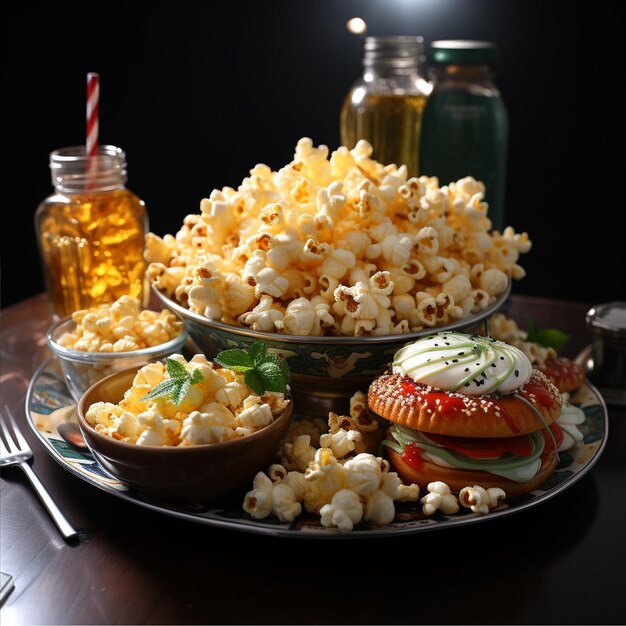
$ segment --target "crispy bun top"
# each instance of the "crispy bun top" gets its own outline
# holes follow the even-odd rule
[[[400,374],[385,374],[374,380],[368,391],[368,404],[371,410],[381,417],[412,429],[443,435],[466,437],[502,437],[523,435],[540,429],[545,426],[535,413],[536,408],[547,425],[559,418],[562,400],[558,390],[545,375],[534,369],[531,377],[525,385],[514,393],[503,395],[468,396],[457,392],[449,392],[424,385]]]

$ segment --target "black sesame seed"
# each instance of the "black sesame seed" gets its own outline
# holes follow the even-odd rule
[[[438,347],[439,344],[435,343],[434,346],[437,347]]]
[[[468,372],[469,370],[469,368],[465,368],[465,370],[463,371]]]
[[[516,369],[514,373],[517,378],[519,375],[519,370]]]
[[[449,346],[451,344],[449,342],[445,342],[444,341],[445,345]]]
[[[458,359],[452,359],[452,363],[458,363]]]
[[[495,368],[497,366],[495,365],[497,364],[493,363],[490,365]]]
[[[463,386],[469,387],[470,385],[470,383],[468,382]]]
[[[462,352],[460,352],[459,351],[458,356],[463,356],[465,354],[462,350]]]
[[[449,362],[447,361],[445,361],[445,365],[449,365]]]
[[[504,357],[502,356],[500,356],[500,360],[504,360]]]

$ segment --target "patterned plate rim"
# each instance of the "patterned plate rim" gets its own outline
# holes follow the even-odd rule
[[[594,452],[584,463],[579,464],[579,469],[556,485],[545,490],[538,489],[528,495],[532,498],[519,502],[507,503],[504,508],[493,511],[486,515],[467,513],[460,515],[440,515],[405,523],[400,527],[401,522],[395,522],[385,527],[356,529],[347,533],[321,527],[297,528],[298,519],[292,523],[269,522],[242,516],[239,520],[222,517],[225,508],[217,503],[200,513],[185,511],[166,504],[160,504],[143,500],[140,495],[131,490],[121,491],[112,486],[94,479],[71,464],[54,448],[49,439],[36,425],[31,409],[34,392],[43,373],[55,374],[51,370],[56,359],[52,357],[41,364],[31,378],[25,400],[25,412],[28,425],[50,456],[65,469],[87,483],[105,492],[142,507],[177,518],[226,529],[257,534],[294,538],[334,538],[351,539],[398,536],[492,520],[528,509],[551,499],[570,487],[591,470],[604,451],[608,437],[608,412],[604,399],[595,386],[586,379],[585,386],[595,401],[586,406],[600,405],[602,413],[602,435]],[[109,476],[94,458],[94,463],[104,475]],[[67,394],[67,404],[62,409],[74,403]]]

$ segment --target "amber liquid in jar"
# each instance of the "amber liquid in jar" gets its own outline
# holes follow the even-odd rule
[[[78,310],[105,303],[113,302],[123,295],[136,296],[145,306],[148,294],[145,279],[144,242],[149,227],[145,203],[125,186],[127,178],[125,152],[116,146],[103,145],[95,157],[86,157],[84,145],[55,150],[50,156],[50,165],[55,192],[41,203],[35,215],[35,225],[50,308],[53,317],[64,317]]]
[[[398,166],[406,164],[409,176],[417,176],[419,172],[419,147],[422,116],[427,100],[427,95],[368,94],[359,102],[355,102],[354,91],[347,96],[342,109],[341,120],[341,133],[342,143],[352,149],[359,139],[366,139],[373,147],[373,158],[384,164],[394,163]]]
[[[111,302],[126,294],[143,300],[145,264],[143,257],[145,226],[144,207],[142,201],[126,188],[102,193],[74,194],[69,198],[51,196],[39,225],[41,251],[51,308],[55,314],[62,317],[80,309],[102,303]]]

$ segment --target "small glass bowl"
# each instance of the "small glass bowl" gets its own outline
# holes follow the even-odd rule
[[[153,361],[157,361],[175,353],[182,353],[188,334],[184,328],[179,335],[167,342],[139,350],[124,352],[92,352],[75,350],[61,346],[57,341],[62,335],[75,329],[76,324],[70,316],[55,322],[48,330],[46,337],[47,343],[52,352],[58,359],[67,386],[74,400],[78,402],[86,390],[96,382],[113,373]]]

